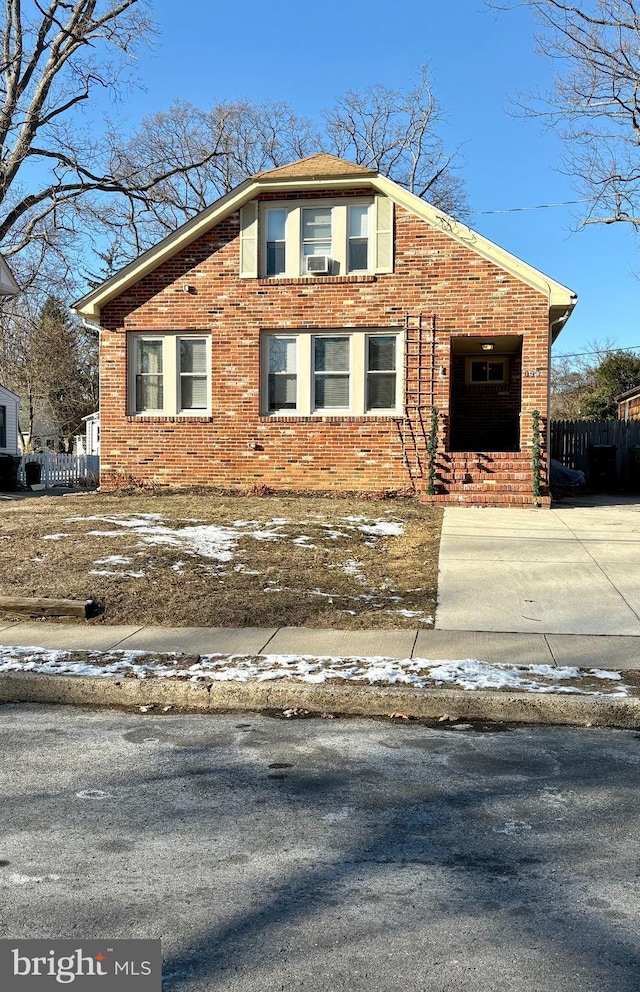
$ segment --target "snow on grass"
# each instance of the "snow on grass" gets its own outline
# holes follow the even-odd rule
[[[107,577],[130,578],[142,578],[147,574],[143,571],[117,571],[105,569],[98,570],[94,569],[88,571],[87,575],[91,575]]]
[[[57,534],[44,535],[42,540],[51,540],[55,541],[71,536],[70,534],[66,533],[55,533]]]
[[[249,682],[273,681],[286,678],[311,684],[332,682],[380,685],[403,685],[419,689],[445,686],[470,690],[508,690],[520,692],[563,693],[628,697],[631,693],[620,672],[569,667],[496,665],[474,659],[439,661],[418,658],[410,659],[284,655],[204,655],[194,662],[186,656],[175,653],[165,653],[160,656],[141,651],[79,652],[22,647],[0,647],[0,673],[15,671],[100,677],[175,678],[192,681],[226,681]]]
[[[397,614],[409,619],[414,618],[418,619],[421,622],[427,624],[434,624],[434,616],[426,614],[422,611],[409,610],[400,608],[401,609],[389,610],[385,612],[388,612]]]
[[[305,547],[314,548],[310,537],[304,534],[293,537],[282,530],[292,522],[287,518],[275,517],[262,524],[254,520],[235,520],[229,525],[204,524],[197,521],[179,521],[191,525],[178,527],[167,525],[165,516],[155,513],[124,514],[80,516],[67,518],[67,523],[90,521],[111,525],[114,529],[97,529],[89,532],[90,536],[103,537],[116,537],[133,534],[139,537],[141,545],[160,545],[178,547],[188,554],[215,560],[221,563],[233,561],[240,539],[248,538],[261,542],[274,542],[287,541]],[[379,537],[400,536],[405,528],[403,522],[362,517],[343,517],[331,523],[319,519],[303,522],[301,526],[310,525],[320,526],[325,536],[334,541],[348,537],[357,530],[369,538],[365,543],[371,547]],[[45,539],[56,540],[71,536],[68,534],[47,535]],[[114,560],[119,556],[109,556]]]

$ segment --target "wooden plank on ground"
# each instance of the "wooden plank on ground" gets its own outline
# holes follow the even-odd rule
[[[87,618],[93,613],[94,603],[92,599],[81,601],[66,599],[43,598],[39,597],[33,598],[0,596],[0,612],[8,612],[32,615],[67,616]]]

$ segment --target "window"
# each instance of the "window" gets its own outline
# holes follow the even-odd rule
[[[179,340],[180,356],[180,410],[185,411],[207,411],[207,339],[184,338]]]
[[[340,201],[327,201],[311,202],[304,200],[294,202],[263,205],[259,217],[261,235],[259,272],[265,277],[280,277],[297,278],[301,276],[326,275],[362,274],[372,271],[373,250],[371,233],[374,229],[374,201],[357,199],[353,203],[345,198]],[[320,260],[315,265],[309,259],[322,255],[330,261],[324,269]],[[251,228],[248,224],[244,239],[251,239]],[[391,240],[391,228],[382,237]]]
[[[367,271],[368,265],[369,207],[361,205],[357,205],[348,207],[348,237],[347,272],[354,272]]]
[[[291,410],[295,410],[297,405],[297,342],[295,338],[277,337],[271,334],[268,338],[268,411],[273,412]]]
[[[367,344],[367,392],[366,407],[369,412],[379,409],[394,409],[396,404],[396,378],[397,374],[396,363],[397,339],[395,335],[369,336]]]
[[[465,378],[467,384],[499,384],[508,382],[508,359],[504,358],[496,358],[489,360],[484,360],[473,358],[468,358],[466,362],[466,374]]]
[[[314,337],[314,406],[315,410],[348,409],[349,403],[350,337]]]
[[[286,256],[285,235],[286,209],[268,209],[266,213],[267,238],[266,251],[266,276],[272,276],[283,275],[286,270]]]
[[[129,410],[134,414],[142,414],[172,416],[181,415],[205,415],[210,412],[210,340],[208,336],[160,334],[132,335],[130,339],[130,375]]]
[[[6,407],[5,405],[0,405],[0,448],[6,448],[7,446]]]
[[[302,208],[302,253],[304,257],[319,255],[332,256],[332,207],[327,207]],[[303,263],[302,271],[307,272],[306,268]]]
[[[163,378],[163,340],[136,340],[136,369],[135,392],[136,399],[135,406],[136,412],[161,411],[163,407],[164,387]]]
[[[374,329],[365,331],[283,332],[265,333],[262,342],[262,409],[265,414],[305,416],[324,415],[400,415],[402,394],[399,373],[402,352],[400,331],[380,331]]]

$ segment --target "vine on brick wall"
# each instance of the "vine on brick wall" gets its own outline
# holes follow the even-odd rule
[[[427,447],[428,463],[428,476],[427,495],[435,495],[436,491],[435,485],[436,465],[436,458],[438,446],[438,420],[439,412],[435,405],[431,410],[429,435]]]
[[[534,410],[532,414],[532,430],[533,434],[532,451],[533,475],[533,493],[534,497],[540,497],[541,493],[541,442],[540,419],[540,410]]]

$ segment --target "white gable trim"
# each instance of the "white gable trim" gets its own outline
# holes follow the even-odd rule
[[[365,175],[342,178],[303,179],[295,178],[283,180],[256,177],[248,180],[204,210],[158,244],[144,253],[108,280],[74,304],[74,310],[89,320],[99,322],[101,308],[222,221],[257,195],[266,192],[280,192],[286,197],[287,192],[311,189],[343,189],[369,187],[390,198],[397,204],[472,251],[491,262],[546,296],[550,307],[573,308],[577,298],[575,293],[476,232],[401,187],[387,177]]]
[[[577,299],[576,294],[567,287],[554,280],[467,226],[459,222],[385,177],[379,176],[374,181],[378,189],[390,197],[398,204],[472,251],[503,269],[548,297],[550,306],[573,306]]]

